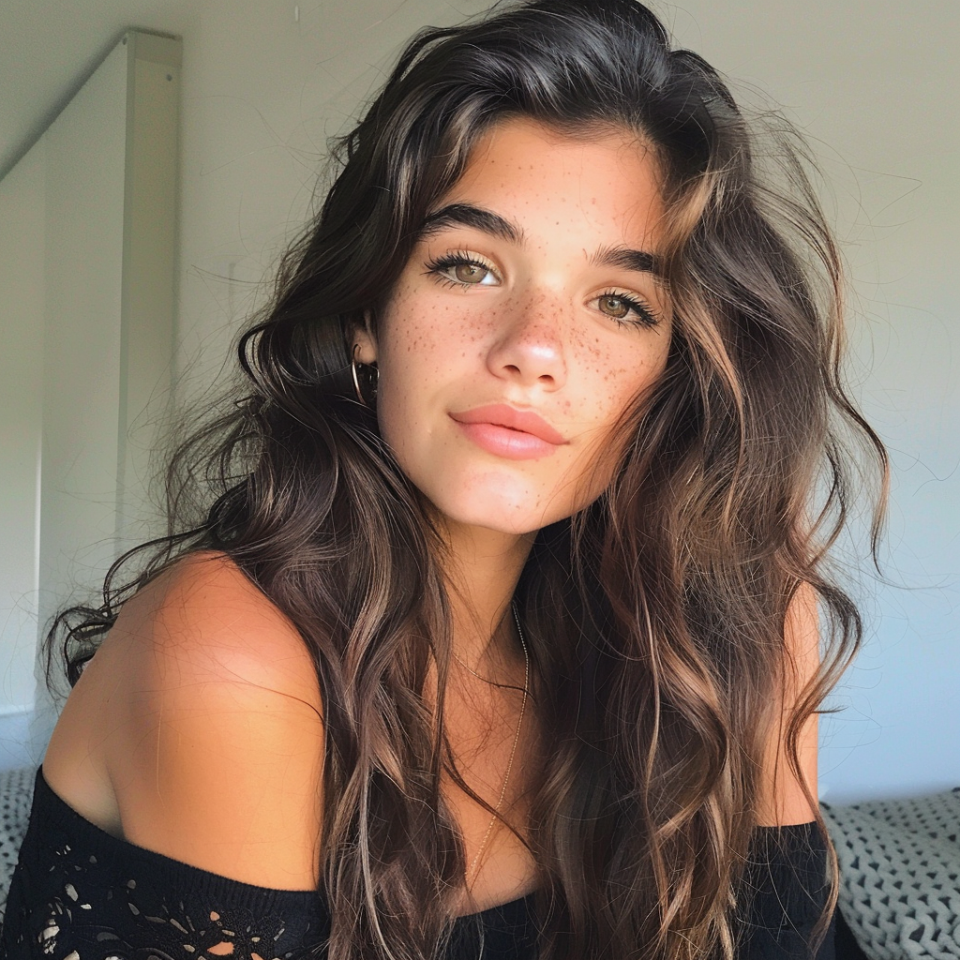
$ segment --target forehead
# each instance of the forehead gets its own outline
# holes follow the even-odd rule
[[[461,177],[438,204],[469,200],[496,208],[498,213],[511,213],[517,220],[550,229],[589,225],[608,233],[623,233],[623,239],[656,239],[664,211],[659,167],[654,151],[635,132],[618,128],[585,128],[573,134],[528,118],[512,118],[496,124],[483,135],[473,149]]]

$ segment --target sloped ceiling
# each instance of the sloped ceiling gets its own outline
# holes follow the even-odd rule
[[[132,27],[181,36],[192,7],[205,0],[66,0],[6,0],[0,4],[0,178],[6,173],[27,150],[75,93],[125,31]]]

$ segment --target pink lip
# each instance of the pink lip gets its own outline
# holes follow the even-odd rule
[[[541,457],[554,453],[557,447],[568,442],[561,434],[535,413],[517,410],[505,404],[493,404],[450,415],[471,439],[489,452],[512,459],[527,459]]]

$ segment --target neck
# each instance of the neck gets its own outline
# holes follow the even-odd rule
[[[453,624],[453,652],[460,660],[479,672],[488,671],[492,673],[505,662],[511,662],[517,655],[510,605],[520,574],[530,552],[536,534],[517,535],[481,528],[456,525],[448,521],[444,527],[447,555],[445,566],[449,585]]]

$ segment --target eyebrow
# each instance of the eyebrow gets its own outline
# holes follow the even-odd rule
[[[658,276],[662,276],[662,267],[659,259],[654,253],[622,247],[603,247],[598,250],[591,259],[591,262],[597,265],[612,266],[639,272],[651,273]]]
[[[494,212],[469,204],[455,203],[443,207],[427,216],[418,234],[418,240],[424,239],[449,226],[465,226],[474,228],[501,239],[520,245],[524,245],[525,239],[523,230]]]
[[[521,246],[525,244],[525,235],[520,227],[492,211],[466,203],[455,203],[444,206],[426,217],[417,235],[418,242],[426,239],[447,227],[456,226],[466,226]],[[591,263],[601,266],[611,266],[633,271],[662,275],[662,270],[658,257],[653,253],[619,246],[599,248],[591,258]]]

